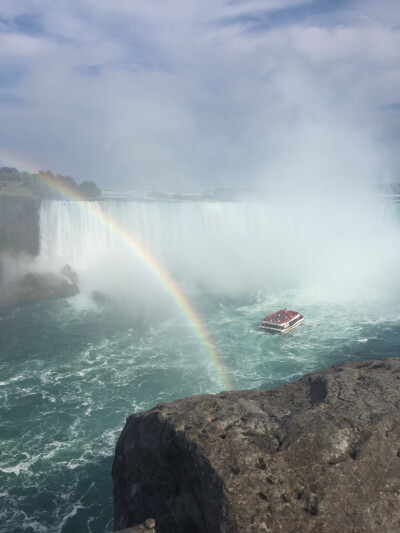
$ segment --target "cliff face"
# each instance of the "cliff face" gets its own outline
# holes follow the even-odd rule
[[[25,252],[31,255],[36,255],[39,250],[39,222],[38,213],[40,205],[40,199],[25,197],[0,196],[0,251],[6,249],[18,252]]]
[[[400,532],[400,359],[387,359],[373,362],[352,362],[306,376],[298,382],[270,391],[240,391],[195,397],[160,405],[150,411],[129,416],[117,444],[113,466],[115,529],[122,529],[155,517],[157,533],[170,532],[316,532]]]

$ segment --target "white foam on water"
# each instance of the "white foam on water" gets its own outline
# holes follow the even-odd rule
[[[50,531],[49,530],[46,526],[42,524],[37,521],[32,521],[26,520],[22,522],[21,526],[24,530],[36,532],[34,533],[47,533]]]
[[[5,381],[0,381],[0,386],[7,386],[13,383],[23,381],[26,379],[26,375],[24,374],[18,374],[20,375],[13,376],[9,379]]]
[[[0,470],[4,473],[11,473],[17,475],[15,476],[20,476],[20,474],[27,474],[30,470],[32,466],[41,458],[37,454],[36,456],[32,456],[25,452],[25,460],[19,460],[17,464],[13,466],[7,467],[0,464]]]
[[[67,524],[68,520],[76,515],[80,509],[84,509],[86,507],[85,506],[79,503],[77,503],[72,506],[72,508],[68,513],[63,516],[61,521],[60,522],[58,528],[57,526],[57,531],[61,532],[66,524]]]

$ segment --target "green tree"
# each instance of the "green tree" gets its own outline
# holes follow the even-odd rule
[[[84,181],[78,185],[79,190],[82,196],[86,197],[87,198],[91,198],[100,197],[101,195],[101,191],[93,181]]]

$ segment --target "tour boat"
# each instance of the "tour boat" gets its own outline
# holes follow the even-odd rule
[[[263,319],[261,324],[258,330],[281,334],[285,333],[289,331],[302,324],[304,320],[304,316],[297,311],[292,310],[288,310],[285,308],[269,315]]]

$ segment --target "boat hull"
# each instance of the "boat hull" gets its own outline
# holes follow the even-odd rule
[[[292,330],[301,325],[304,321],[304,317],[300,316],[299,318],[294,324],[285,326],[285,324],[279,326],[278,328],[276,324],[266,324],[262,323],[259,328],[260,331],[263,331],[281,335],[286,333]]]

